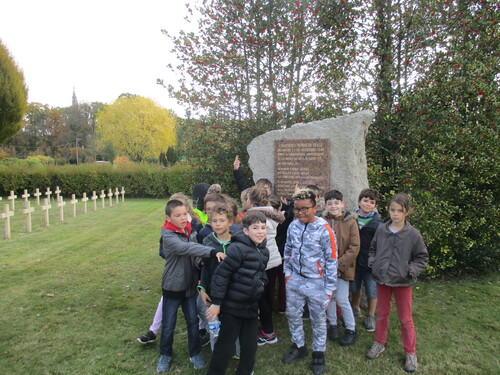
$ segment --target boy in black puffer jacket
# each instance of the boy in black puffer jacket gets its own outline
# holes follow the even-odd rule
[[[218,339],[216,343],[207,374],[213,375],[225,373],[227,363],[233,352],[235,340],[239,337],[241,348],[241,355],[236,375],[250,375],[253,369],[257,347],[257,339],[256,335],[258,324],[258,302],[263,292],[267,279],[265,270],[269,257],[269,252],[266,247],[266,217],[262,212],[256,211],[246,213],[242,220],[243,230],[236,233],[232,236],[231,243],[227,250],[227,257],[217,268],[213,277],[211,289],[212,304],[206,313],[207,319],[212,322],[221,313],[221,327]]]

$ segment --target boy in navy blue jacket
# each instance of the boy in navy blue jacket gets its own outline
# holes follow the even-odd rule
[[[360,305],[362,284],[364,284],[368,305],[368,312],[365,321],[365,328],[367,332],[375,332],[375,319],[374,315],[376,310],[377,304],[376,284],[372,276],[372,271],[368,264],[369,249],[373,238],[377,229],[383,222],[380,216],[375,209],[380,198],[379,191],[368,188],[361,191],[358,198],[358,203],[359,209],[357,212],[358,216],[357,220],[360,234],[360,250],[356,260],[356,267],[355,276],[352,289],[352,304],[354,316],[357,317],[361,316]]]

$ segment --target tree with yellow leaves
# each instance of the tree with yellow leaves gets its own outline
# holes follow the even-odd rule
[[[105,143],[110,141],[119,154],[126,155],[132,160],[139,161],[156,158],[170,146],[175,146],[176,140],[176,129],[175,120],[168,109],[160,107],[151,99],[139,96],[121,96],[112,104],[104,107],[97,115],[97,132]]]

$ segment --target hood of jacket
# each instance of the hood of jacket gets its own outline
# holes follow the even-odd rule
[[[185,231],[172,224],[171,222],[165,221],[164,225],[163,225],[162,229],[165,229],[173,231],[182,235],[188,238],[190,237],[192,229],[192,226],[190,222],[188,221],[185,228]]]
[[[285,220],[285,218],[283,214],[272,207],[270,206],[260,206],[258,207],[254,207],[249,209],[248,211],[252,210],[256,210],[261,212],[265,215],[267,219],[273,220],[279,223],[283,223]]]
[[[347,210],[344,214],[342,221],[347,222],[351,220],[355,220],[359,217],[358,216],[356,213],[352,213],[348,211]],[[323,210],[322,217],[326,220],[335,220],[335,216],[331,215],[329,211],[325,210],[324,212]]]

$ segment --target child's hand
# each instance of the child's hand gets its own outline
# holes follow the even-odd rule
[[[205,314],[209,322],[211,322],[215,320],[219,314],[220,312],[220,306],[212,304],[207,310]]]
[[[239,157],[237,154],[233,163],[233,166],[234,170],[238,170],[240,167],[240,162]]]
[[[222,252],[218,252],[217,254],[216,252],[216,257],[218,261],[219,262],[220,262],[226,258],[224,257],[228,256]]]
[[[202,289],[200,289],[200,297],[201,299],[203,304],[208,307],[210,306],[210,303],[208,302],[212,302],[212,301],[208,294]]]

